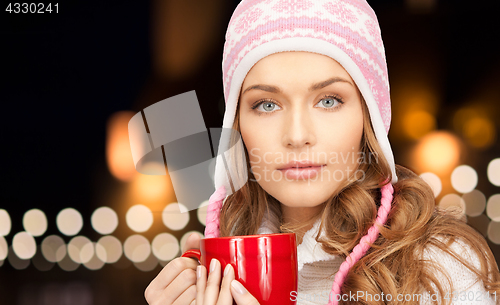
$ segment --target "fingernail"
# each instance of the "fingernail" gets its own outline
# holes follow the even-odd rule
[[[210,265],[210,272],[213,272],[215,269],[217,261],[216,259],[212,259]]]
[[[231,286],[235,289],[237,293],[241,294],[245,294],[246,293],[246,289],[244,288],[242,284],[235,280],[234,279],[231,283]]]
[[[201,276],[201,265],[197,266],[197,278],[199,279]]]
[[[227,264],[224,271],[224,276],[226,276],[230,269],[231,268],[233,267],[229,264]]]

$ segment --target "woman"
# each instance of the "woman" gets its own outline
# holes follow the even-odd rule
[[[248,182],[227,196],[234,186],[221,162],[216,165],[215,183],[217,191],[211,196],[205,236],[209,237],[295,231],[298,237],[299,291],[291,296],[301,304],[429,304],[497,304],[500,291],[500,276],[496,262],[483,237],[450,212],[437,209],[430,187],[411,171],[395,165],[387,134],[390,123],[390,95],[384,49],[376,16],[364,0],[320,1],[294,0],[243,0],[233,14],[227,30],[223,66],[226,106],[223,127],[239,130],[245,147],[246,162],[237,162],[235,156],[227,163],[234,167],[247,167]],[[233,299],[239,304],[258,303],[234,277],[234,270],[228,266],[220,280],[220,263],[213,260],[207,282],[207,269],[181,257],[168,264],[146,290],[146,298],[150,304],[161,302],[168,304],[231,304]],[[231,144],[221,140],[220,149],[224,150]],[[188,246],[196,246],[198,240],[191,238]]]

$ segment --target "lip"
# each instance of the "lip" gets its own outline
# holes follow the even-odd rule
[[[295,180],[298,179],[310,179],[316,177],[325,165],[326,164],[321,164],[313,162],[309,160],[301,160],[299,161],[295,160],[290,162],[281,168],[277,169],[283,172],[286,178]]]
[[[309,160],[294,160],[292,161],[280,168],[277,169],[280,170],[295,169],[299,168],[316,167],[321,167],[325,165],[325,164],[316,163]]]

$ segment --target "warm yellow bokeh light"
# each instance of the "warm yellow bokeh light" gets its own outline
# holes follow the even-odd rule
[[[463,195],[462,194],[462,199],[465,203],[466,211],[465,211],[467,215],[473,217],[477,217],[483,214],[484,211],[486,206],[486,198],[484,194],[480,191],[478,190],[474,190],[470,192]]]
[[[40,236],[44,234],[47,229],[48,224],[46,216],[44,212],[38,209],[31,209],[24,214],[23,219],[23,226],[26,232],[27,232],[34,236]]]
[[[137,174],[138,174],[134,166],[129,139],[128,130],[128,121],[136,114],[131,111],[121,111],[113,114],[108,120],[107,126],[106,147],[106,158],[109,169],[113,176],[123,181],[129,181]]]
[[[56,218],[56,224],[60,232],[68,236],[73,236],[77,234],[82,229],[83,223],[83,219],[79,211],[73,208],[65,208],[59,212]]]
[[[426,111],[420,110],[407,112],[403,119],[403,128],[406,135],[412,139],[416,140],[421,138],[430,132],[436,129],[436,118],[430,113]]]
[[[53,263],[62,261],[67,253],[66,245],[63,239],[56,235],[50,235],[45,238],[42,243],[41,248],[42,253],[46,260]]]
[[[415,159],[420,172],[429,171],[441,175],[451,172],[458,164],[460,160],[461,149],[460,140],[451,133],[443,131],[439,131],[437,132],[432,132],[420,140],[415,150]]]
[[[11,220],[10,216],[6,210],[2,209],[0,209],[0,236],[5,236],[9,234],[11,229]]]
[[[491,221],[488,227],[488,237],[490,241],[498,245],[500,245],[500,222]]]
[[[495,125],[487,109],[479,107],[465,107],[457,111],[453,117],[453,126],[456,131],[462,134],[467,143],[477,148],[486,148],[492,145],[496,138],[496,132]]]
[[[429,172],[425,172],[427,173],[422,173],[420,176],[424,181],[428,183],[432,190],[434,194],[434,197],[438,197],[441,192],[442,188],[442,184],[441,180],[438,176],[433,173]]]
[[[143,262],[150,256],[151,252],[151,246],[148,240],[144,236],[140,235],[133,235],[128,237],[124,243],[123,247],[125,255],[130,261],[140,263],[138,262]]]
[[[37,249],[35,240],[32,235],[26,232],[20,232],[13,236],[12,243],[12,247],[15,254],[21,259],[26,260],[32,258],[35,254]]]
[[[114,263],[118,261],[121,257],[123,253],[122,243],[114,236],[108,235],[100,238],[96,245],[96,254],[98,258],[104,262],[109,263]]]
[[[468,143],[475,147],[480,148],[486,148],[492,145],[496,137],[496,131],[494,123],[490,119],[483,117],[476,117],[469,120],[467,120],[463,127],[463,133],[464,137]]]
[[[8,254],[8,245],[4,237],[2,236],[0,236],[0,261],[2,261],[6,259]]]
[[[471,167],[467,165],[461,165],[454,169],[451,175],[451,184],[455,190],[461,193],[468,193],[475,189],[477,185],[478,181],[478,175],[476,171]]]
[[[491,183],[496,186],[500,186],[500,158],[496,158],[489,163],[487,170],[487,175],[490,182]]]
[[[85,262],[87,256],[85,254],[89,251],[93,251],[93,245],[92,243],[87,237],[83,236],[77,236],[73,238],[72,238],[68,244],[67,247],[67,251],[68,255],[71,259],[73,261],[80,264],[84,262]],[[82,257],[82,250],[84,250],[83,253],[84,254]],[[85,247],[87,246],[85,245],[91,245],[89,246]],[[84,259],[82,262],[82,258]]]
[[[130,229],[136,232],[144,232],[148,230],[152,225],[154,220],[151,210],[147,207],[141,204],[132,206],[127,212],[126,215],[126,222]]]
[[[138,197],[142,198],[147,201],[160,199],[161,198],[165,198],[168,196],[168,192],[171,188],[169,179],[164,176],[149,175],[140,174],[133,182],[133,188]]]

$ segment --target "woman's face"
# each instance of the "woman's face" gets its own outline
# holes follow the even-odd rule
[[[257,181],[263,189],[287,207],[314,207],[326,201],[337,189],[341,183],[356,172],[360,155],[360,146],[363,130],[363,114],[360,94],[351,77],[339,63],[327,56],[306,52],[281,52],[262,58],[248,73],[243,83],[239,103],[240,131],[249,156],[252,171]],[[359,178],[363,173],[358,173]]]

